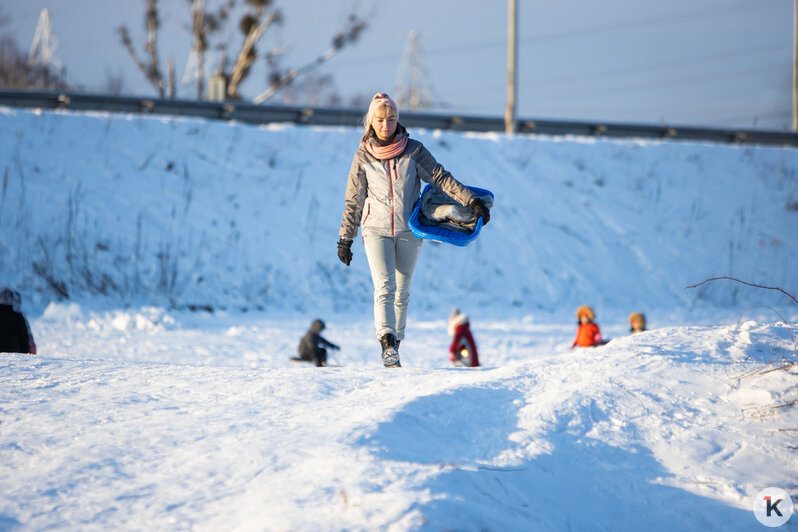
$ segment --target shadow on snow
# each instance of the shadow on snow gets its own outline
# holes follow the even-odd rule
[[[505,388],[466,388],[420,398],[408,404],[389,421],[381,423],[374,432],[361,438],[359,442],[380,458],[425,466],[439,464],[442,472],[417,488],[425,501],[412,503],[406,512],[419,511],[424,518],[419,530],[663,530],[747,530],[759,526],[752,513],[728,505],[721,501],[700,496],[680,488],[662,485],[671,476],[646,447],[619,448],[583,435],[590,427],[580,427],[575,435],[563,422],[545,437],[553,451],[507,468],[491,467],[491,462],[502,452],[517,447],[508,435],[518,431],[518,410],[524,399],[519,392]]]

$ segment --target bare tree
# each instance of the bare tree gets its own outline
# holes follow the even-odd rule
[[[273,6],[272,0],[245,0],[246,10],[238,25],[244,38],[233,61],[227,54],[229,45],[223,41],[215,46],[222,56],[212,78],[223,79],[226,86],[224,93],[228,99],[240,99],[240,85],[246,79],[259,55],[265,57],[268,70],[267,89],[257,97],[256,102],[265,101],[299,77],[309,72],[329,60],[345,47],[356,42],[367,25],[365,19],[354,14],[349,15],[345,24],[333,37],[330,48],[306,65],[297,68],[281,69],[278,61],[283,50],[273,49],[264,54],[259,54],[258,43],[271,26],[282,21],[281,11]],[[206,0],[188,0],[191,16],[192,54],[196,64],[197,97],[202,100],[205,91],[206,77],[206,54],[215,34],[221,32],[234,9],[236,0],[227,0],[215,11],[207,11]],[[159,65],[157,49],[157,33],[159,26],[157,0],[146,0],[145,24],[147,29],[147,37],[143,57],[136,51],[126,25],[117,29],[124,47],[161,98],[168,88],[171,98],[175,95],[173,75],[166,81]]]
[[[269,9],[272,0],[245,0],[251,8],[240,21],[239,27],[244,36],[244,40],[236,60],[228,77],[227,96],[231,99],[239,99],[238,86],[249,74],[251,67],[257,56],[257,51],[256,47],[259,40],[272,24],[281,22],[282,18],[281,12],[275,8]]]
[[[4,34],[0,39],[0,87],[7,89],[38,90],[62,90],[67,88],[62,71],[46,64],[31,65],[28,61],[26,52],[20,50],[14,39]]]
[[[30,90],[62,90],[67,88],[63,69],[57,68],[51,64],[44,63],[32,64],[28,59],[28,54],[19,48],[15,40],[10,35],[2,34],[0,38],[0,88]],[[0,6],[0,29],[4,29],[11,23],[9,18]]]
[[[230,14],[235,4],[235,0],[229,0],[219,8],[217,12],[207,13],[205,6],[205,0],[189,0],[192,20],[191,31],[194,39],[193,44],[193,52],[196,62],[197,99],[203,99],[205,90],[205,56],[208,46],[210,36],[222,29]]]
[[[139,69],[154,88],[160,98],[164,97],[168,86],[170,91],[169,96],[175,98],[174,80],[165,80],[159,64],[159,59],[157,45],[157,33],[159,26],[159,14],[157,4],[158,0],[147,0],[145,15],[145,24],[147,31],[147,40],[144,47],[148,63],[140,57],[133,44],[128,28],[124,25],[117,28],[122,43]]]

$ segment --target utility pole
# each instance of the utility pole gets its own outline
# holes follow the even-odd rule
[[[798,0],[794,0],[794,41],[793,74],[793,85],[792,89],[793,101],[793,131],[798,131]]]
[[[507,74],[507,101],[505,113],[505,133],[512,134],[516,132],[516,103],[517,81],[517,19],[518,9],[517,0],[508,0],[508,51]],[[798,0],[795,1],[798,6]]]

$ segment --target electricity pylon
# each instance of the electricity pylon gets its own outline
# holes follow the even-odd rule
[[[63,66],[60,60],[54,56],[59,46],[58,40],[53,32],[48,9],[43,9],[40,13],[39,19],[27,60],[29,65],[34,66],[43,65],[41,66],[49,67],[52,71],[61,73]]]
[[[395,85],[395,99],[399,107],[412,110],[428,109],[434,105],[431,87],[428,81],[429,77],[419,47],[419,37],[417,31],[411,31],[408,36],[408,41],[397,73]]]

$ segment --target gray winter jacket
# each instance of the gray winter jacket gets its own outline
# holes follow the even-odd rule
[[[354,156],[349,175],[345,196],[345,207],[339,237],[352,240],[357,234],[358,225],[362,226],[362,235],[385,236],[394,236],[409,229],[408,222],[415,204],[419,199],[422,180],[432,185],[465,206],[475,196],[469,189],[453,178],[420,142],[409,138],[406,148],[402,154],[391,160],[381,161],[370,154],[361,143]],[[401,125],[396,135],[408,135]]]

